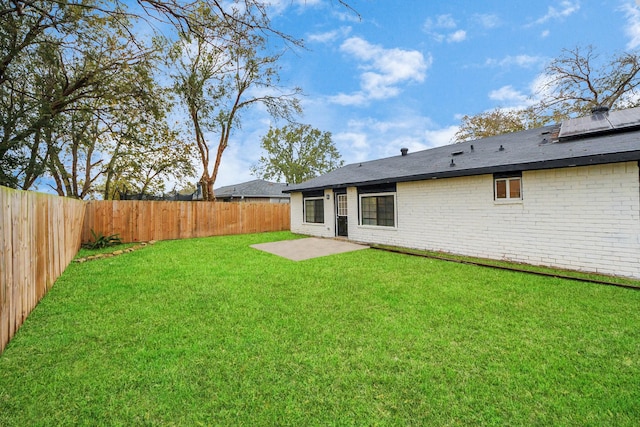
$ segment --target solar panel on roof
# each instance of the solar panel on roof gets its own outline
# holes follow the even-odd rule
[[[635,108],[606,112],[598,112],[588,116],[570,119],[563,121],[561,127],[559,135],[560,140],[568,138],[591,135],[597,133],[628,130],[628,129],[640,126],[640,107]]]
[[[569,119],[562,122],[562,124],[559,135],[560,139],[567,137],[596,132],[600,132],[613,129],[605,114],[600,113],[589,116]]]
[[[609,113],[609,120],[614,128],[623,128],[627,127],[640,125],[640,107],[622,110],[614,111]]]

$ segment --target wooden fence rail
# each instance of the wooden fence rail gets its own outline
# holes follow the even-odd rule
[[[84,216],[85,202],[38,193],[21,191],[0,187],[0,354],[37,303],[48,291],[75,255],[80,247],[81,229]]]
[[[118,234],[123,242],[130,242],[177,239],[288,230],[290,229],[290,204],[256,203],[192,202],[158,201],[129,201],[89,201],[87,205],[82,236],[82,242],[93,241],[91,231],[105,235]]]

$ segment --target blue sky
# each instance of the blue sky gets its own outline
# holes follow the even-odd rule
[[[516,107],[526,105],[540,83],[545,64],[561,54],[561,49],[592,45],[604,59],[616,53],[640,48],[640,7],[635,0],[458,1],[406,0],[402,1],[348,0],[360,15],[360,19],[339,4],[337,0],[274,0],[273,25],[305,41],[307,49],[288,52],[283,59],[282,81],[284,85],[301,87],[305,94],[303,102],[305,114],[298,120],[330,133],[346,164],[396,155],[402,146],[414,151],[450,143],[462,116],[476,114],[498,107]],[[261,109],[245,114],[242,128],[233,134],[223,158],[216,187],[254,179],[249,170],[260,156],[260,140],[271,124],[278,126],[285,124],[273,122]]]

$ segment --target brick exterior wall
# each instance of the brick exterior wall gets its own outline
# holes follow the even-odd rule
[[[522,200],[514,202],[495,202],[493,195],[493,175],[487,175],[402,183],[397,184],[396,210],[397,220],[396,228],[358,226],[358,189],[348,188],[349,228],[349,240],[439,251],[484,258],[501,259],[532,264],[640,278],[640,173],[637,161],[615,164],[522,172]],[[300,193],[293,193],[291,223],[294,232],[331,238],[335,235],[333,197],[325,201],[325,227],[302,224],[302,199]]]
[[[291,231],[295,233],[320,237],[335,237],[335,219],[333,195],[331,190],[325,190],[324,207],[324,214],[325,224],[310,224],[304,222],[303,203],[303,198],[301,193],[291,193],[291,197],[290,201],[291,207]],[[330,195],[330,200],[326,200],[326,195]]]

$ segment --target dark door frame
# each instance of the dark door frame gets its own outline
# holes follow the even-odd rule
[[[335,220],[335,233],[336,237],[348,237],[348,209],[347,211],[347,215],[339,215],[339,198],[342,196],[347,197],[346,190],[338,190],[334,192]]]

